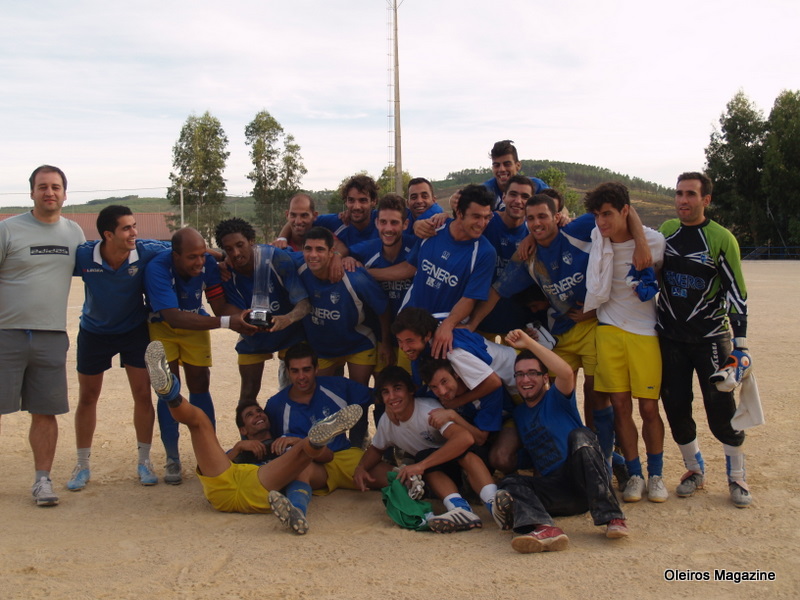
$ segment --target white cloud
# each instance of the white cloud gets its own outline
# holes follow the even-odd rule
[[[244,178],[250,167],[242,130],[259,109],[268,109],[299,142],[308,172],[303,185],[316,189],[335,186],[346,175],[364,168],[377,176],[390,158],[388,127],[388,37],[386,3],[376,0],[352,0],[338,3],[298,0],[290,4],[234,0],[223,5],[209,2],[148,2],[122,7],[106,2],[38,3],[35,11],[23,3],[6,5],[0,28],[0,78],[5,84],[0,100],[0,205],[25,203],[26,177],[41,162],[57,163],[67,171],[73,190],[166,187],[171,166],[171,149],[188,114],[209,111],[219,118],[229,138],[231,155],[226,173],[231,194],[246,194],[251,184]],[[629,1],[548,3],[514,0],[504,2],[404,0],[400,9],[401,98],[404,169],[436,179],[454,170],[488,164],[487,152],[496,139],[513,138],[525,158],[545,158],[594,164],[670,185],[679,170],[702,167],[710,130],[731,97],[741,88],[767,113],[781,89],[800,89],[800,73],[792,67],[800,58],[795,29],[800,8],[791,2],[676,2],[658,6]],[[71,193],[73,203],[99,196]]]

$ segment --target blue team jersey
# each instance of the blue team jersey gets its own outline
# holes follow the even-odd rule
[[[519,226],[511,228],[507,227],[500,215],[496,213],[487,226],[484,235],[490,242],[497,252],[496,267],[494,272],[493,281],[497,280],[503,272],[521,241],[529,234],[524,222]],[[508,331],[518,328],[523,328],[530,319],[530,311],[520,303],[511,298],[501,298],[493,310],[481,322],[477,329],[483,332],[505,335]]]
[[[505,205],[503,201],[503,197],[504,193],[500,190],[499,186],[495,177],[492,178],[484,182],[483,186],[490,190],[495,195],[495,201],[493,206],[493,210],[501,211],[505,211]],[[541,179],[534,177],[528,177],[533,184],[534,190],[534,194],[538,194],[544,189],[549,189],[549,186]]]
[[[308,342],[321,358],[337,358],[375,348],[380,334],[377,316],[385,311],[388,303],[386,295],[376,281],[362,267],[351,273],[345,272],[343,279],[335,283],[319,279],[303,264],[298,270],[298,274],[306,289],[311,306],[311,313],[302,320]]]
[[[84,282],[85,296],[80,322],[83,329],[96,334],[120,334],[129,332],[147,320],[148,309],[144,301],[144,274],[146,265],[158,254],[171,250],[170,243],[150,240],[136,240],[136,247],[131,251],[127,260],[116,270],[112,269],[100,254],[101,242],[97,240],[81,244],[77,249],[74,276],[81,276]]]
[[[309,429],[316,423],[347,406],[353,404],[363,405],[365,411],[372,399],[371,390],[367,387],[343,377],[316,377],[316,389],[309,404],[300,404],[290,399],[289,393],[292,386],[285,388],[269,399],[264,410],[268,416],[273,437],[289,436],[303,438],[307,437]],[[351,445],[345,434],[339,434],[327,446],[334,452],[350,448]]]
[[[455,304],[463,297],[479,300],[487,300],[496,261],[496,252],[487,239],[482,236],[476,240],[456,241],[450,232],[451,219],[447,221],[433,237],[423,240],[412,249],[406,260],[417,269],[412,284],[401,306],[423,307],[439,319],[445,319]]]
[[[370,216],[368,225],[362,230],[358,230],[352,225],[345,225],[337,214],[328,214],[319,216],[314,222],[314,226],[321,226],[332,231],[337,238],[349,248],[358,243],[373,239],[378,238],[378,232],[375,226],[375,220],[377,216],[377,211],[373,210]]]
[[[153,311],[150,316],[150,322],[157,322],[164,321],[159,311],[164,309],[175,308],[188,312],[209,316],[203,306],[203,292],[212,297],[223,293],[219,271],[216,261],[211,255],[206,254],[205,265],[201,274],[186,280],[179,276],[174,270],[172,259],[172,253],[161,253],[152,259],[146,268],[144,279],[147,298]]]
[[[577,218],[561,229],[548,247],[537,246],[532,262],[527,268],[519,263],[510,263],[500,278],[495,282],[495,288],[501,296],[506,298],[523,290],[535,282],[539,284],[552,307],[553,326],[551,330],[554,335],[561,335],[573,327],[576,323],[564,315],[572,308],[582,306],[586,293],[586,273],[591,245],[591,232],[595,225],[594,214],[587,213]]]
[[[269,287],[270,299],[270,312],[275,315],[284,315],[290,312],[296,304],[308,296],[305,288],[297,275],[297,270],[291,255],[284,250],[273,248],[274,252],[270,266],[270,283]],[[305,339],[302,325],[299,321],[282,330],[275,332],[259,332],[249,336],[242,336],[235,346],[239,354],[257,354],[277,352]],[[253,277],[231,270],[231,279],[221,283],[228,302],[243,310],[251,308],[254,281]]]
[[[357,244],[350,248],[350,255],[362,263],[366,269],[390,267],[406,260],[409,253],[417,242],[417,237],[403,233],[402,246],[395,261],[391,262],[382,255],[383,242],[379,239],[371,240]],[[412,278],[396,281],[384,281],[379,283],[389,299],[390,313],[392,317],[396,316],[407,291],[411,286]]]
[[[569,397],[562,395],[554,385],[545,394],[538,404],[531,408],[524,402],[515,408],[514,418],[523,448],[529,456],[540,475],[548,475],[560,468],[568,457],[568,435],[575,429],[583,426],[577,407],[575,391]]]

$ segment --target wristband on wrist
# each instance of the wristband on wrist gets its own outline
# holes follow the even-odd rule
[[[288,242],[288,239],[285,237],[281,236],[281,237],[276,238],[276,241],[281,241]]]
[[[735,337],[733,340],[733,345],[735,349],[743,350],[747,350],[747,341],[745,337]]]
[[[229,316],[221,316],[220,319],[220,328],[230,329],[230,323],[231,317]]]

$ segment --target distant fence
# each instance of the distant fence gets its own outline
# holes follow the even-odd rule
[[[741,249],[741,254],[744,260],[800,260],[800,246],[792,246],[788,247],[782,246],[772,246],[750,247],[743,246]]]

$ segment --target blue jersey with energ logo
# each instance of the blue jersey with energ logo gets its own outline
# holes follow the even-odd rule
[[[336,358],[368,350],[375,347],[378,340],[379,332],[377,316],[386,310],[388,299],[379,285],[362,267],[353,272],[345,272],[343,279],[336,283],[319,279],[303,264],[298,270],[298,274],[307,291],[311,307],[311,313],[304,318],[303,322],[308,342],[321,358]]]
[[[450,232],[450,224],[449,220],[434,236],[423,241],[412,249],[406,260],[417,269],[412,285],[402,305],[424,308],[440,319],[446,318],[456,303],[463,297],[486,301],[494,272],[497,253],[487,239],[482,236],[476,240],[455,241]]]
[[[284,315],[290,312],[296,304],[307,297],[307,292],[298,277],[295,264],[289,253],[277,248],[273,248],[273,255],[270,264],[270,313],[276,315]],[[302,325],[299,321],[278,332],[259,332],[251,336],[242,336],[235,347],[239,354],[258,354],[275,352],[287,348],[304,338]],[[252,277],[232,270],[230,279],[222,284],[228,302],[243,310],[251,308],[254,281]]]
[[[528,266],[527,270],[514,263],[509,264],[500,279],[495,283],[495,288],[502,297],[508,297],[523,290],[535,281],[539,284],[555,312],[553,314],[554,324],[550,331],[555,335],[561,335],[573,327],[576,323],[564,315],[571,309],[582,306],[586,293],[586,273],[591,245],[591,232],[595,225],[594,214],[587,213],[576,219],[560,230],[548,247],[537,246],[534,258]]]

